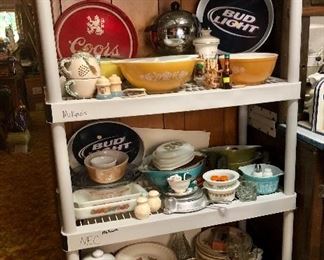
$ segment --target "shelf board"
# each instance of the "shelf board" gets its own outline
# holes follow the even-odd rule
[[[220,89],[204,90],[188,92],[184,91],[175,93],[154,94],[141,97],[129,98],[115,98],[107,100],[88,99],[74,100],[65,100],[53,103],[46,102],[47,112],[47,121],[50,123],[59,123],[88,120],[135,116],[200,110],[238,106],[253,104],[292,100],[300,98],[300,83],[289,83],[279,80],[279,81],[260,85],[235,88],[228,90]]]
[[[269,195],[258,196],[257,201],[247,202],[241,202],[236,200],[229,204],[225,205],[217,205],[222,208],[207,208],[197,212],[182,214],[176,214],[168,215],[161,213],[151,215],[148,219],[142,220],[127,217],[111,221],[92,224],[86,224],[81,226],[77,226],[76,232],[69,234],[61,232],[66,241],[66,251],[72,251],[111,244],[160,235],[199,228],[222,224],[237,221],[294,210],[296,206],[296,194],[290,195],[286,195],[280,191]]]

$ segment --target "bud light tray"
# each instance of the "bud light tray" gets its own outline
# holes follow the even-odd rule
[[[93,186],[97,185],[88,178],[84,163],[84,158],[91,153],[105,149],[113,149],[125,152],[129,155],[128,168],[125,175],[121,181],[127,181],[133,179],[135,176],[137,166],[139,166],[142,161],[144,154],[144,145],[142,140],[138,134],[128,126],[121,123],[109,121],[100,121],[88,124],[75,132],[68,142],[68,149],[69,161],[72,172],[72,184],[78,187]]]
[[[251,52],[257,50],[265,42],[269,35],[273,26],[274,16],[273,6],[271,0],[200,0],[196,13],[197,17],[202,25],[203,28],[211,28],[211,35],[212,35],[220,39],[220,44],[218,48],[220,52],[236,53],[243,52]]]

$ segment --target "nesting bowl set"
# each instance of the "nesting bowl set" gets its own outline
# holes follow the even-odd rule
[[[202,172],[204,168],[206,155],[194,151],[194,147],[188,143],[180,141],[171,141],[162,144],[155,149],[152,154],[144,158],[143,162],[139,169],[150,182],[162,191],[167,192],[171,185],[176,191],[179,187],[184,185],[188,187]],[[178,189],[183,190],[183,187]]]
[[[215,169],[205,172],[203,175],[204,182],[203,187],[207,190],[209,198],[212,202],[228,202],[233,201],[235,197],[235,193],[240,184],[239,180],[238,180],[240,176],[238,172],[228,169]]]

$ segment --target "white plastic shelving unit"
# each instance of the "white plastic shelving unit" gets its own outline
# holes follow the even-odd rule
[[[302,0],[291,1],[290,11],[289,64],[287,81],[279,81],[256,86],[227,90],[210,90],[194,92],[185,92],[156,95],[128,99],[98,100],[93,99],[81,100],[62,100],[52,19],[50,0],[36,0],[38,11],[41,41],[43,50],[44,68],[46,83],[46,102],[52,131],[54,154],[57,163],[56,168],[61,206],[62,226],[62,236],[65,242],[64,248],[68,259],[79,259],[79,250],[142,238],[188,230],[252,218],[277,213],[284,213],[282,259],[290,260],[292,253],[293,214],[296,204],[296,195],[294,189],[295,171],[297,115],[298,101],[300,96],[299,67],[301,27]],[[285,159],[284,191],[258,197],[256,201],[243,203],[236,201],[228,205],[221,205],[215,208],[209,208],[193,213],[166,215],[162,213],[153,214],[148,220],[136,220],[131,213],[76,222],[74,212],[66,135],[64,123],[68,122],[129,116],[155,114],[208,109],[235,106],[240,106],[240,142],[245,143],[246,123],[246,105],[284,100],[287,104],[287,123]]]

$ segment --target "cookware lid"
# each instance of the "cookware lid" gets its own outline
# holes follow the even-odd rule
[[[241,0],[201,0],[196,10],[197,17],[203,28],[209,28],[212,30],[211,34],[220,39],[220,44],[217,48],[222,52],[234,53],[243,52],[251,52],[257,50],[267,39],[271,31],[274,20],[273,6],[271,0],[251,0],[247,1]]]
[[[194,45],[205,44],[219,44],[220,40],[216,37],[212,36],[211,33],[212,32],[209,28],[207,29],[202,29],[201,32],[201,37],[197,38],[194,41],[193,39],[193,43]]]

